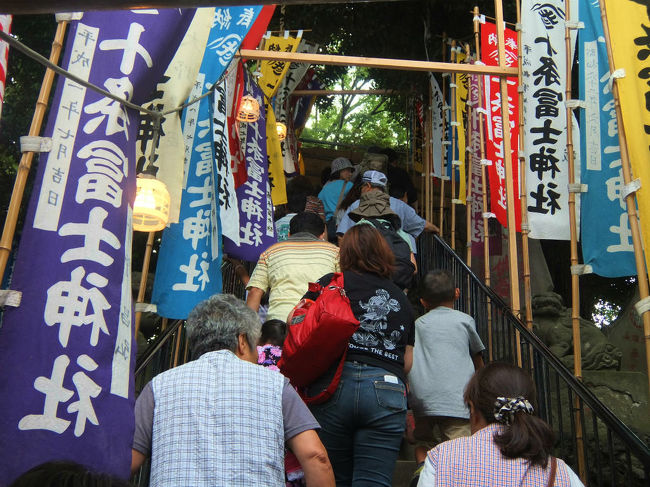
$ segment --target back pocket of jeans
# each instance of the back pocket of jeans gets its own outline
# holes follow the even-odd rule
[[[405,386],[401,384],[397,384],[383,381],[375,381],[374,386],[378,404],[383,407],[392,410],[402,410],[406,409],[406,403]]]

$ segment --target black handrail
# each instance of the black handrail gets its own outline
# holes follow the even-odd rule
[[[453,267],[461,292],[461,298],[456,301],[459,309],[470,306],[482,317],[487,317],[487,311],[479,308],[489,302],[491,307],[491,317],[500,322],[492,325],[492,331],[496,344],[492,349],[496,359],[514,359],[510,346],[514,338],[511,332],[503,328],[502,319],[518,333],[523,357],[531,368],[537,369],[538,388],[542,388],[538,394],[541,408],[548,419],[552,420],[555,412],[561,439],[566,435],[565,428],[576,431],[575,416],[570,414],[570,425],[562,424],[562,412],[560,380],[566,385],[570,405],[575,394],[580,400],[580,426],[586,431],[584,410],[585,406],[591,410],[593,426],[593,440],[599,448],[598,419],[606,426],[609,448],[612,479],[615,479],[614,453],[612,434],[625,445],[626,462],[625,485],[631,485],[628,481],[632,470],[630,455],[642,462],[646,480],[650,480],[650,448],[582,383],[572,373],[522,321],[512,313],[511,308],[491,289],[486,286],[454,251],[450,246],[436,235],[422,235],[418,242],[418,267],[422,274],[435,267],[449,268]],[[597,466],[597,485],[602,485],[601,465],[598,456],[591,466]],[[554,391],[548,367],[554,370],[556,386]],[[551,407],[553,394],[558,402],[558,409],[554,412]],[[480,331],[488,326],[475,317]],[[589,466],[589,455],[585,455],[585,463]],[[468,292],[471,296],[463,296]]]
[[[175,333],[179,328],[183,324],[184,320],[173,320],[167,327],[155,340],[154,342],[150,344],[136,361],[136,365],[134,374],[137,378],[141,374],[150,362],[152,361],[156,354]]]

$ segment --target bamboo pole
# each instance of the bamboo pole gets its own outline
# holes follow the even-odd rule
[[[451,105],[450,112],[451,138],[451,161],[447,161],[451,166],[451,182],[450,189],[451,221],[450,244],[451,248],[455,251],[456,223],[456,205],[455,201],[456,183],[456,169],[454,165],[456,154],[458,139],[458,135],[454,136],[454,126],[457,134],[459,129],[456,113],[457,104],[456,95],[457,89],[456,87],[457,77],[454,72],[450,86],[450,95]],[[451,48],[451,62],[455,63],[458,57],[457,52],[456,41],[452,39]]]
[[[579,275],[572,272],[571,277],[572,299],[572,321],[574,364],[574,374],[580,381],[582,377],[580,323],[580,306]],[[568,199],[570,232],[570,260],[572,268],[578,264],[577,232],[576,199],[574,192],[569,191]],[[568,173],[569,186],[575,183],[575,163],[573,143],[572,110],[568,105],[566,111],[567,126],[566,131],[567,137]],[[570,35],[570,29],[567,25],[565,29],[566,74],[565,101],[572,100],[572,89],[571,85],[572,75],[572,55]],[[570,0],[565,0],[565,13],[568,23],[570,15]]]
[[[519,89],[519,107],[518,111],[519,117],[519,169],[520,189],[519,193],[521,201],[521,229],[523,264],[523,277],[526,326],[531,332],[533,329],[531,281],[529,247],[528,235],[529,234],[527,204],[526,181],[526,160],[524,152],[524,116],[523,109],[524,103],[523,92]],[[521,29],[517,29],[518,57],[518,83],[520,87],[523,86],[523,73],[522,38]],[[521,0],[517,0],[516,4],[517,14],[517,24],[521,25]]]
[[[484,249],[484,279],[486,286],[490,287],[491,283],[490,254],[488,229],[489,221],[487,216],[488,210],[487,183],[487,168],[482,163],[481,168],[482,196],[482,205]],[[480,59],[480,39],[479,22],[478,18],[480,14],[479,7],[475,5],[474,10],[474,28],[475,48],[477,59]],[[491,303],[488,297],[487,304],[488,336],[488,357],[491,362],[493,358]],[[481,160],[485,159],[484,113],[479,111],[480,124],[479,124]],[[484,77],[479,76],[479,107],[485,109],[483,86]]]
[[[645,262],[635,198],[635,193],[629,193],[626,198],[627,209],[635,257],[640,297],[641,301],[649,296],[648,277]],[[625,185],[630,184],[633,178],[627,145],[623,116],[622,116],[617,79],[613,79],[612,93],[614,101],[619,135],[623,179]],[[610,73],[615,72],[616,68],[614,62],[610,37],[605,2],[600,0],[601,15],[609,62]],[[650,391],[650,312],[646,311],[642,315],[645,342],[648,385]]]
[[[144,303],[145,294],[151,255],[155,236],[155,232],[149,232],[148,234],[143,261],[141,277],[139,287],[138,295],[135,303]],[[135,337],[137,338],[140,326],[142,311],[137,311],[135,315]]]
[[[441,170],[440,193],[440,217],[439,221],[440,237],[444,239],[444,200],[445,190],[447,154],[446,147],[444,143],[445,139],[448,137],[447,130],[447,109],[444,107],[447,106],[447,93],[445,81],[443,76],[442,81],[443,103],[442,117],[443,125],[443,143],[441,146]],[[446,33],[443,32],[442,41],[442,57],[443,63],[446,62],[447,48],[447,38]]]
[[[0,281],[2,281],[12,246],[21,205],[28,176],[35,152],[23,152],[21,158],[17,172],[0,242]],[[55,74],[51,69],[47,69],[45,73],[37,101],[29,131],[29,136],[38,136],[40,133],[48,102]],[[68,22],[64,20],[58,22],[49,59],[51,63],[58,64]]]
[[[175,341],[175,345],[172,368],[176,367],[178,365],[179,359],[180,343],[181,343],[183,328],[181,325],[176,332],[175,336],[176,340]]]
[[[478,65],[472,66],[461,63],[453,63],[377,58],[334,55],[328,54],[293,53],[278,51],[252,50],[239,50],[235,56],[249,60],[264,60],[325,65],[350,66],[360,66],[385,69],[431,72],[440,72],[484,74],[516,76],[516,69],[503,66],[482,66]]]
[[[431,90],[429,90],[429,107],[427,121],[428,119],[427,131],[428,149],[426,154],[427,162],[425,176],[427,184],[427,198],[426,202],[427,208],[426,212],[428,216],[427,215],[426,221],[433,221],[433,182],[432,178],[433,166],[433,146],[432,139],[433,135],[432,128],[433,130],[432,96]]]
[[[574,374],[578,380],[582,380],[581,338],[580,333],[580,300],[579,275],[572,271],[571,276],[572,298],[572,326],[574,361]],[[584,444],[581,416],[581,400],[576,394],[573,405],[574,409],[576,430],[575,435],[578,465],[578,473],[582,481],[586,484],[586,474]],[[572,99],[572,65],[571,30],[568,23],[571,19],[571,5],[570,0],[565,0],[565,37],[566,71],[565,103]],[[578,247],[576,203],[576,197],[574,191],[569,191],[568,199],[569,209],[570,241],[570,260],[572,269],[578,264]],[[572,110],[567,104],[566,109],[566,123],[568,166],[568,176],[569,186],[575,184],[575,162],[573,140]]]
[[[507,86],[507,75],[500,75],[500,86],[503,134],[503,146],[506,186],[509,257],[510,294],[512,311],[515,316],[519,316],[520,310],[519,280],[517,254],[515,203],[513,172],[511,152],[510,127]],[[499,59],[499,66],[506,69],[505,46],[505,38],[502,0],[495,0],[495,11]],[[521,367],[522,363],[520,338],[518,329],[514,335],[516,340],[515,349],[518,367]]]
[[[423,186],[424,190],[423,195],[423,215],[425,219],[428,219],[428,209],[429,187],[429,183],[427,177],[428,170],[427,168],[428,160],[427,153],[428,149],[427,118],[427,111],[424,107],[426,102],[422,98],[422,104],[423,108],[422,112],[423,116],[422,131],[422,142],[421,146],[422,152],[422,166]]]
[[[473,111],[475,109],[466,103],[466,115],[467,119],[466,132],[466,154],[471,154],[467,163],[466,182],[466,202],[465,206],[466,210],[466,265],[471,268],[472,258],[472,232],[473,212],[471,207],[473,202],[472,191],[472,179],[474,160],[474,155],[471,151],[472,140],[471,121],[471,117],[474,116]],[[469,43],[465,43],[466,59],[468,63],[470,59],[470,50]]]

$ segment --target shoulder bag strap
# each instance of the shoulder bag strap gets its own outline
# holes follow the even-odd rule
[[[554,485],[556,476],[557,466],[557,461],[556,457],[552,456],[551,459],[551,469],[548,480],[547,487],[551,487]]]
[[[348,181],[343,180],[343,183],[338,199],[335,209],[335,212],[338,208],[342,201],[344,196],[344,192]]]

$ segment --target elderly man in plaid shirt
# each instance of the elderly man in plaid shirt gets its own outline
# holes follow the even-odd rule
[[[284,451],[285,445],[296,455],[303,468],[307,485],[334,487],[334,477],[327,453],[316,432],[319,425],[285,377],[258,365],[256,347],[261,331],[261,324],[256,314],[232,295],[216,295],[197,305],[188,317],[186,328],[193,361],[160,374],[144,387],[136,403],[136,426],[133,447],[132,471],[138,470],[147,456],[151,456],[150,486],[280,486],[284,484]]]

